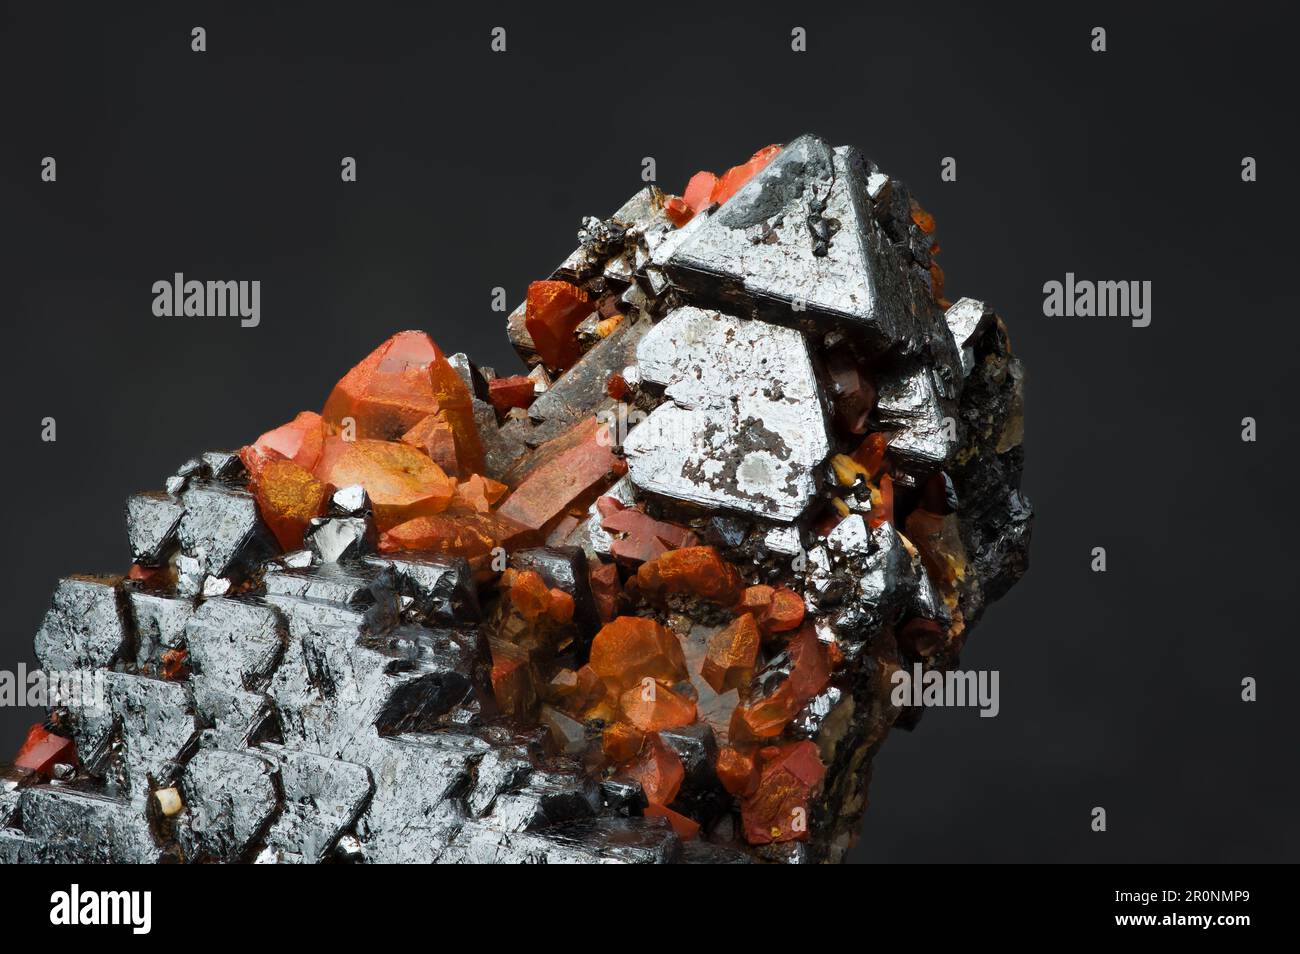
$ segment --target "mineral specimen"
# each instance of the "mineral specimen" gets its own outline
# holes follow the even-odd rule
[[[341,379],[318,413],[306,410],[235,452],[212,451],[189,460],[158,492],[132,495],[126,509],[132,565],[125,577],[70,577],[59,584],[35,644],[47,670],[103,673],[103,699],[61,699],[22,747],[0,793],[0,860],[19,861],[819,862],[841,860],[859,832],[872,759],[892,726],[916,723],[890,699],[893,672],[951,669],[986,604],[1004,594],[1026,569],[1032,509],[1020,491],[1023,373],[998,314],[973,298],[947,303],[932,216],[857,151],[808,135],[761,151],[719,176],[701,171],[677,198],[648,187],[607,219],[584,219],[575,252],[529,290],[505,329],[529,372],[500,377],[413,330],[396,333]]]

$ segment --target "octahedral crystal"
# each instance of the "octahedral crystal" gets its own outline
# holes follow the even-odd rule
[[[915,714],[893,703],[893,675],[914,665],[936,672],[952,667],[988,601],[1007,592],[1026,569],[1033,508],[1021,492],[1024,373],[1001,317],[975,298],[947,303],[933,215],[856,150],[807,135],[761,150],[721,174],[698,172],[678,197],[647,186],[607,219],[584,218],[577,250],[531,285],[505,330],[529,372],[498,374],[412,330],[392,335],[337,381],[320,412],[305,410],[238,450],[194,454],[158,491],[133,494],[126,512],[132,564],[126,576],[63,579],[35,640],[42,667],[104,677],[103,705],[71,700],[30,733],[0,804],[0,862],[616,862],[840,860],[858,835],[874,754],[896,723],[915,726]]]

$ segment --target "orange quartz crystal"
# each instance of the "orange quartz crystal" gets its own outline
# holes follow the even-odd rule
[[[760,629],[765,634],[783,633],[798,628],[804,619],[805,609],[803,598],[796,592],[786,587],[776,588],[763,584],[745,588],[737,609],[753,613]]]
[[[602,752],[612,763],[619,764],[631,761],[637,757],[646,739],[645,732],[628,722],[619,721],[607,726],[602,733]]]
[[[307,470],[289,459],[262,459],[251,485],[261,517],[282,548],[287,551],[300,548],[310,521],[324,511],[330,492],[330,487]]]
[[[710,202],[721,204],[725,203],[771,161],[781,150],[780,145],[770,145],[755,152],[747,162],[729,168],[717,181],[710,193]]]
[[[438,465],[414,447],[398,442],[365,439],[347,443],[338,455],[317,470],[317,477],[337,488],[357,484],[364,486],[372,504],[377,527],[382,533],[418,517],[436,515],[448,508],[455,491],[455,484]]]
[[[418,517],[402,523],[380,534],[379,548],[384,554],[408,550],[427,550],[450,556],[464,556],[474,566],[487,565],[492,550],[498,546],[510,549],[516,546],[528,546],[536,541],[536,535],[498,513],[473,513],[457,512]]]
[[[533,282],[529,285],[526,302],[525,326],[542,361],[551,369],[566,369],[577,361],[581,354],[575,333],[578,325],[596,309],[586,292],[574,285],[564,281],[554,280]]]
[[[695,546],[669,551],[642,565],[638,570],[636,578],[641,589],[648,594],[680,594],[692,596],[726,607],[734,606],[743,593],[744,586],[738,570],[721,556],[715,547],[708,546]]]
[[[315,468],[323,451],[324,435],[323,421],[320,415],[310,411],[302,411],[290,422],[263,434],[254,442],[240,450],[240,458],[250,475],[255,477],[267,461],[277,459],[286,459],[309,471]]]
[[[703,678],[715,692],[722,693],[731,689],[746,690],[753,676],[757,660],[760,641],[759,628],[752,613],[746,612],[737,617],[710,639],[701,672]]]
[[[516,571],[508,569],[501,582],[513,606],[528,620],[533,620],[547,613],[551,602],[551,592],[538,572],[531,570]]]
[[[697,214],[705,210],[712,202],[712,195],[718,181],[717,176],[707,171],[696,172],[689,181],[683,193],[682,198],[693,214]]]
[[[674,684],[687,678],[685,659],[679,640],[675,634],[654,620],[641,617],[619,616],[601,628],[592,642],[588,664],[613,692],[620,694],[640,684],[642,679],[648,678]]]
[[[727,746],[719,750],[715,770],[720,783],[726,791],[734,796],[743,798],[752,795],[757,788],[759,780],[759,769],[752,747],[742,748]]]
[[[728,738],[733,743],[744,743],[777,738],[798,712],[801,705],[795,698],[788,680],[767,695],[736,707],[729,724]]]
[[[677,692],[666,683],[647,676],[638,684],[622,693],[619,698],[619,707],[625,719],[644,732],[654,732],[691,724],[696,721],[696,706],[694,700]]]
[[[515,487],[501,504],[497,513],[531,530],[540,532],[549,529],[573,506],[586,506],[616,478],[626,465],[613,454],[608,435],[608,427],[593,417],[583,420],[566,432],[541,445],[530,459],[533,466],[515,482],[506,474],[507,481]]]
[[[638,759],[626,769],[628,776],[640,783],[648,803],[652,805],[666,806],[675,800],[685,779],[684,767],[679,757],[660,738],[656,732],[646,736]]]
[[[436,344],[422,331],[403,331],[392,336],[340,380],[328,398],[321,416],[332,430],[343,433],[350,419],[355,425],[355,438],[397,441],[428,416],[440,412],[454,433],[458,476],[483,471],[483,453],[473,415],[472,398],[468,388]]]
[[[421,451],[450,476],[459,476],[463,470],[457,456],[455,432],[445,413],[439,410],[422,418],[401,436],[401,443],[409,445]]]
[[[692,819],[667,807],[676,797],[684,780],[684,768],[678,756],[661,741],[656,733],[646,736],[647,741],[638,760],[628,770],[628,775],[640,783],[648,801],[644,814],[649,817],[665,817],[679,837],[686,839],[694,838],[698,833],[699,825]]]
[[[725,203],[771,161],[781,150],[780,145],[770,145],[757,151],[746,162],[730,168],[720,177],[708,171],[697,172],[689,181],[681,197],[671,197],[665,202],[664,211],[676,227],[681,227],[712,205]]]
[[[664,204],[664,212],[672,223],[679,228],[689,222],[695,213],[683,198],[672,196],[667,199]]]
[[[451,513],[489,513],[494,505],[505,495],[508,489],[504,484],[481,475],[473,475],[467,480],[460,481],[457,485],[448,509]]]

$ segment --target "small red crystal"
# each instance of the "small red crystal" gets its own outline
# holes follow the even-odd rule
[[[571,283],[556,280],[532,282],[528,288],[526,305],[525,326],[542,361],[550,368],[566,369],[576,362],[581,353],[575,334],[577,326],[595,309],[586,292]]]
[[[61,763],[76,764],[76,756],[75,745],[72,739],[56,735],[46,730],[40,723],[30,726],[28,734],[14,761],[17,767],[45,776],[49,774],[55,765]]]
[[[512,408],[527,408],[532,402],[535,396],[535,389],[533,380],[523,375],[492,379],[488,384],[488,399],[499,414],[503,415]]]
[[[813,792],[824,777],[826,770],[820,759],[816,743],[806,740],[781,745],[765,757],[760,780],[756,791],[742,802],[742,824],[745,838],[751,845],[807,839],[809,830],[809,802]]]

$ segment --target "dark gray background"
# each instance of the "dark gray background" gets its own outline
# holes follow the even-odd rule
[[[157,5],[6,4],[1,34],[4,456],[3,668],[32,661],[31,640],[59,575],[127,568],[121,506],[128,492],[155,486],[194,450],[240,444],[305,407],[318,408],[335,379],[391,332],[413,326],[499,370],[518,368],[488,295],[499,284],[516,300],[571,250],[582,214],[607,215],[640,186],[641,157],[655,156],[661,185],[677,192],[697,168],[724,169],[763,145],[812,131],[858,146],[910,186],[938,220],[950,297],[981,296],[1003,313],[1029,370],[1026,488],[1038,511],[1030,574],[982,623],[962,664],[1001,670],[1001,716],[938,709],[884,746],[857,859],[868,861],[1296,860],[1297,827],[1293,472],[1295,347],[1292,45],[1282,24],[1254,3],[1145,19],[1131,7],[996,12],[914,3],[860,4],[839,13],[800,3],[770,13],[753,4],[565,5],[555,12],[478,3],[470,14],[364,5]],[[1144,330],[1117,319],[1044,319],[1041,284],[1070,270],[1082,278],[1153,281],[1154,323]],[[261,279],[263,323],[153,317],[151,284],[178,271],[199,279]],[[0,709],[0,753],[10,755],[38,711]],[[1238,701],[1242,676],[1260,679],[1259,703]],[[1108,27],[1109,53],[1089,52],[1091,26]],[[339,182],[341,156],[358,158],[359,183]],[[1110,572],[1089,572],[1090,548],[1107,547]],[[1240,182],[1241,156],[1259,159],[1260,182]],[[789,52],[791,26],[808,28],[809,52]],[[493,25],[508,28],[509,52],[488,52]],[[208,28],[208,53],[190,53],[191,26]],[[1259,443],[1238,439],[1243,415],[1259,419]],[[940,157],[958,158],[958,182],[939,182]],[[58,183],[38,180],[42,156],[58,158]],[[40,419],[57,417],[58,443],[40,442]],[[1109,832],[1089,831],[1091,808],[1108,809]]]

